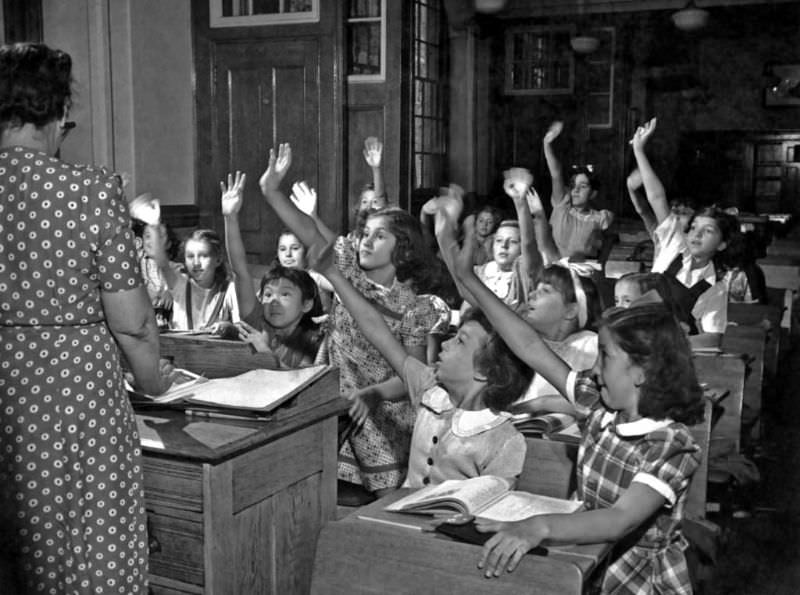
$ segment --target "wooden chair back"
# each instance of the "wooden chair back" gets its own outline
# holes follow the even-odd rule
[[[741,417],[744,387],[745,373],[745,363],[742,355],[738,354],[723,353],[721,354],[697,354],[694,358],[694,363],[699,381],[707,386],[719,395],[727,394],[718,405],[722,409],[718,420],[713,420],[718,413],[713,409],[711,435],[709,449],[712,458],[717,454],[729,452],[739,453],[740,447],[740,439]]]
[[[526,437],[527,452],[523,468],[516,489],[538,494],[561,498],[569,498],[576,486],[576,460],[578,447],[576,444],[541,438]]]
[[[693,475],[689,485],[684,511],[686,517],[698,520],[705,519],[706,511],[708,476],[708,457],[711,434],[712,404],[711,399],[706,399],[704,417],[702,422],[690,427],[691,434],[696,443],[700,446],[702,454],[701,464]]]
[[[742,422],[743,429],[748,432],[750,437],[755,439],[760,436],[760,422],[762,406],[762,398],[764,382],[764,366],[767,331],[761,326],[749,326],[737,325],[728,327],[723,337],[722,347],[725,352],[739,353],[745,356],[747,360],[746,374],[743,391]]]

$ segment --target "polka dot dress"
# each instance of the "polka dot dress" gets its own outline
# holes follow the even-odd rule
[[[126,206],[116,179],[100,169],[71,166],[37,152],[17,147],[0,151],[0,345],[0,489],[4,543],[27,592],[55,593],[146,593],[147,545],[141,460],[135,419],[123,388],[119,353],[105,322],[99,293],[132,289],[141,283]]]

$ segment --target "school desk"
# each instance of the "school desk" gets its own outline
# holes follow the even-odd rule
[[[150,542],[150,585],[152,593],[281,594],[308,592],[316,540],[323,524],[336,516],[336,469],[337,415],[346,410],[346,403],[339,397],[338,370],[332,368],[279,409],[270,421],[241,421],[190,416],[179,410],[138,409],[137,417],[144,457],[145,496]]]
[[[720,353],[722,354],[695,354],[693,359],[698,380],[718,395],[727,395],[718,403],[721,410],[717,409],[714,415],[719,417],[712,426],[709,450],[712,458],[723,454],[740,452],[741,420],[745,375],[745,361],[741,354]]]
[[[582,593],[594,571],[599,569],[612,546],[606,544],[552,547],[547,556],[526,555],[514,572],[487,580],[477,566],[482,550],[481,546],[454,540],[436,533],[423,531],[419,528],[430,524],[430,517],[386,512],[383,508],[411,490],[400,490],[355,511],[343,519],[325,524],[317,545],[311,589],[312,594],[327,595],[365,593],[417,594],[422,593],[480,593],[484,595],[517,594],[565,595]],[[363,516],[376,518],[381,520],[363,520]]]
[[[758,439],[760,435],[760,425],[763,397],[766,341],[766,330],[761,326],[729,325],[723,335],[722,348],[726,352],[743,354],[747,359],[746,373],[743,388],[742,427],[752,439]],[[777,328],[771,332],[778,332]]]

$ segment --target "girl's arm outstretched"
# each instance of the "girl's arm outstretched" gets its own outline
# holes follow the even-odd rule
[[[643,221],[646,230],[649,235],[652,235],[658,223],[652,210],[646,198],[641,196],[640,190],[643,186],[642,175],[637,167],[627,176],[626,184],[630,199],[637,213]]]
[[[552,144],[563,130],[563,121],[554,121],[549,127],[543,139],[543,146],[545,158],[551,178],[552,189],[551,196],[551,203],[554,206],[564,200],[567,190],[564,179],[562,166],[554,151]]]
[[[504,172],[504,191],[513,201],[520,230],[522,271],[530,278],[538,278],[542,268],[542,256],[539,249],[533,223],[533,217],[526,198],[527,194],[531,192],[533,177],[528,169],[515,167]],[[521,282],[525,283],[524,278]]]
[[[313,269],[324,275],[331,283],[337,295],[356,322],[361,332],[382,355],[398,375],[402,377],[405,360],[409,356],[404,346],[393,334],[382,316],[372,305],[344,276],[334,262],[334,251],[333,244],[328,244],[320,250],[309,250],[310,263]]]
[[[237,171],[234,178],[229,172],[227,179],[227,183],[220,181],[221,197],[221,208],[224,220],[226,250],[234,277],[237,302],[240,313],[244,317],[248,316],[256,305],[257,301],[256,293],[246,260],[246,253],[239,225],[238,216],[243,200],[243,191],[246,179],[246,174]]]
[[[670,211],[664,187],[650,163],[645,151],[646,143],[656,129],[657,119],[653,118],[638,128],[630,142],[633,148],[634,154],[644,187],[647,198],[655,216],[657,223],[660,223],[669,216]]]
[[[274,149],[270,149],[268,167],[259,180],[259,185],[266,200],[282,221],[300,240],[309,252],[314,251],[320,252],[328,242],[317,227],[314,219],[303,212],[279,189],[280,184],[287,172],[291,164],[291,146],[287,143],[280,143],[277,156]]]
[[[666,503],[666,498],[655,490],[642,483],[634,482],[610,508],[578,512],[570,514],[538,515],[517,522],[475,521],[479,532],[497,532],[485,543],[478,566],[487,578],[500,576],[504,572],[511,572],[517,567],[523,555],[546,539],[555,543],[571,543],[569,544],[616,542],[646,521]]]
[[[469,216],[464,222],[464,232],[463,247],[459,248],[457,237],[457,227],[458,213],[453,214],[441,208],[436,214],[437,219],[436,232],[441,252],[448,255],[445,261],[453,276],[462,284],[472,297],[475,303],[486,315],[498,333],[515,354],[546,379],[563,395],[567,395],[566,388],[567,377],[570,367],[547,346],[535,330],[498,298],[474,273],[472,267],[472,253],[474,242],[474,227]]]
[[[373,179],[374,194],[376,198],[383,198],[385,195],[385,189],[381,167],[382,161],[383,146],[379,139],[371,136],[365,139],[363,154],[366,162],[372,171]]]

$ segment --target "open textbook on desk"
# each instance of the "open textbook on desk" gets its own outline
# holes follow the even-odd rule
[[[297,394],[320,377],[328,370],[328,366],[320,365],[287,370],[255,369],[232,377],[208,379],[184,370],[178,370],[180,383],[176,381],[165,394],[155,397],[140,395],[133,400],[134,404],[177,406],[198,411],[203,409],[236,412],[253,415],[264,414],[274,409]]]
[[[579,509],[582,505],[582,501],[561,499],[519,491],[511,491],[509,481],[495,476],[480,476],[463,480],[447,480],[437,485],[423,488],[388,505],[385,511],[440,515],[464,514],[491,520],[510,522],[520,520],[537,514],[570,513]]]

